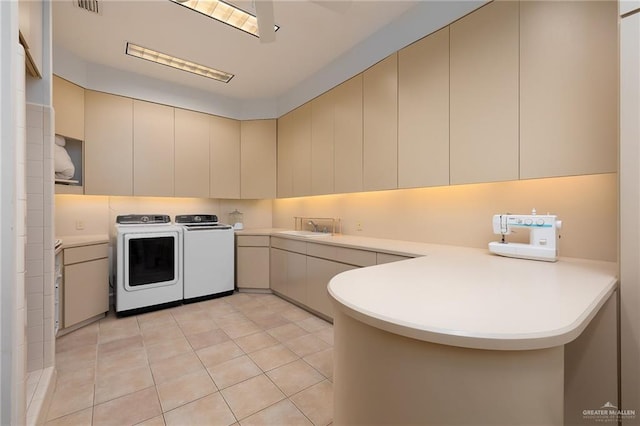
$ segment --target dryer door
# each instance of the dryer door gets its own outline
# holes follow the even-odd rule
[[[124,288],[128,291],[136,291],[156,287],[177,284],[179,277],[179,232],[155,232],[153,233],[128,233],[124,235]]]

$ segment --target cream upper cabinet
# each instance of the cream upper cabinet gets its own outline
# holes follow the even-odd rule
[[[134,196],[174,196],[174,108],[167,106],[138,100],[134,100],[133,109],[133,120],[134,144],[133,148],[134,168]]]
[[[294,130],[293,125],[294,117],[293,111],[284,115],[277,120],[277,197],[282,198],[293,197],[293,152]]]
[[[59,77],[54,75],[52,92],[53,98],[53,105],[55,112],[55,133],[64,136],[80,140],[84,140],[84,118],[85,112],[84,89]]]
[[[307,298],[308,306],[314,310],[331,318],[333,317],[333,313],[331,301],[327,288],[329,282],[336,274],[336,268],[337,262],[308,256],[307,259]]]
[[[398,163],[397,159],[398,147],[398,54],[394,53],[380,62],[365,71],[363,75],[363,182],[364,190],[375,190],[396,189],[398,185]]]
[[[363,78],[361,73],[333,89],[334,102],[334,193],[359,192],[363,190],[363,177],[362,173],[363,167]]]
[[[85,133],[84,154],[85,160],[84,183],[85,195],[117,195],[128,196],[133,195],[133,99],[87,90],[85,94]]]
[[[34,77],[41,78],[43,70],[42,66],[43,62],[43,1],[25,0],[19,0],[18,5],[19,33],[19,38],[21,43],[25,49],[26,57],[26,70]]]
[[[240,199],[240,121],[216,116],[210,116],[210,196],[213,198],[219,198]]]
[[[617,172],[617,132],[618,128],[617,99],[618,88],[617,3],[610,1],[594,1],[530,2],[521,2],[520,19],[520,178],[525,179],[542,177]]]
[[[242,198],[249,199],[276,198],[276,119],[250,120],[241,122],[241,143],[240,166],[241,176],[240,180],[241,186],[240,194]]]
[[[278,121],[278,198],[311,195],[311,104],[307,103],[281,117]]]
[[[454,184],[513,180],[518,179],[518,82],[519,59],[518,19],[519,3],[510,1],[494,1],[450,25],[450,183]]]
[[[329,91],[311,101],[311,195],[331,194],[334,190],[334,104],[333,91]]]
[[[398,187],[403,188],[449,185],[449,27],[446,27],[399,51],[398,58]]]
[[[293,123],[294,129],[294,138],[292,147],[293,153],[292,159],[293,183],[293,196],[303,196],[311,194],[311,103],[306,103],[293,111],[294,117]]]
[[[175,113],[175,197],[194,197],[209,198],[209,125],[210,116],[202,113],[176,108]]]

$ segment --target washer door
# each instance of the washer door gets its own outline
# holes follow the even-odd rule
[[[179,279],[179,232],[158,232],[156,233],[128,233],[124,235],[124,290],[129,291],[138,291],[156,287],[175,285]]]

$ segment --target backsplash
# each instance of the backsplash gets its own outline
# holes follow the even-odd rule
[[[492,233],[492,216],[497,213],[529,213],[533,207],[540,213],[554,213],[563,221],[560,244],[560,256],[612,261],[617,261],[618,205],[617,173],[569,177],[410,189],[282,199],[273,201],[273,227],[294,228],[294,216],[335,217],[341,219],[343,234],[483,248],[501,237]],[[525,231],[519,238],[529,237]]]
[[[235,200],[192,198],[147,197],[86,196],[82,195],[66,195],[58,194],[55,201],[55,232],[57,237],[99,234],[112,234],[117,214],[170,214],[172,221],[177,214],[199,214],[204,213],[217,214],[220,222],[229,223],[229,213],[237,209],[243,213],[245,227],[260,228],[271,227],[272,221],[272,200]]]
[[[533,207],[540,213],[554,213],[563,221],[560,244],[560,256],[616,261],[618,244],[617,235],[618,219],[617,174],[602,174],[569,177],[425,188],[267,200],[231,200],[213,199],[56,195],[55,231],[57,236],[111,234],[116,215],[131,213],[158,213],[172,215],[190,213],[216,213],[221,222],[229,222],[228,214],[236,208],[244,214],[244,228],[294,227],[294,217],[299,216],[340,218],[343,234],[484,248],[500,236],[492,234],[491,219],[495,213],[529,213]],[[527,238],[524,232],[519,238]]]

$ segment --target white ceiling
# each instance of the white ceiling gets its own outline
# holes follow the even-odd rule
[[[53,2],[53,41],[87,61],[141,74],[238,99],[265,98],[276,96],[286,91],[336,58],[415,5],[416,1],[352,1],[344,12],[340,13],[310,1],[274,1],[274,14],[277,24],[281,26],[274,43],[262,44],[257,38],[167,0],[129,1],[100,0],[103,15],[96,15],[74,6],[71,0]],[[198,63],[235,74],[231,82],[226,84],[124,55],[127,41]],[[251,2],[235,1],[236,5],[246,10],[252,10]]]
[[[334,67],[334,85],[365,69],[349,70],[337,62],[350,55],[350,60],[371,65],[401,47],[467,13],[486,0],[409,1],[405,0],[347,0],[339,12],[320,4],[321,0],[273,0],[275,22],[281,27],[274,43],[260,43],[259,39],[167,0],[100,0],[101,14],[97,15],[74,6],[74,0],[53,0],[52,5],[53,23],[54,73],[56,69],[55,51],[62,49],[95,69],[100,66],[114,74],[135,76],[138,81],[146,79],[155,81],[155,87],[162,86],[163,82],[203,94],[213,94],[221,98],[246,103],[259,100],[270,100],[291,96],[291,92]],[[132,57],[124,54],[127,41],[165,53],[235,74],[234,78],[227,84]],[[255,10],[250,0],[234,0],[234,4],[246,10]],[[390,40],[399,37],[410,41],[400,41],[401,46],[389,46]],[[309,99],[295,99],[288,103],[300,103]]]

